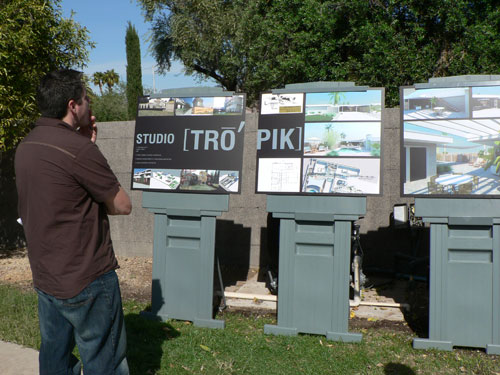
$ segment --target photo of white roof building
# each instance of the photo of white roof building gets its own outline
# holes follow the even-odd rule
[[[149,169],[143,170],[135,169],[133,179],[133,187],[143,189],[168,190],[176,190],[180,183],[180,170],[154,169],[153,170]]]
[[[472,109],[474,118],[500,117],[500,86],[491,86],[487,87],[472,87]]]
[[[445,190],[433,185],[435,180],[441,176],[448,174],[458,174],[474,176],[481,180],[482,184],[476,183],[468,194],[497,194],[498,181],[499,177],[489,169],[485,169],[495,146],[495,142],[500,141],[500,119],[459,119],[455,120],[417,121],[405,121],[404,126],[404,148],[401,162],[404,166],[404,173],[403,178],[405,194],[430,194],[436,187],[443,194],[456,192],[457,187],[447,186]]]
[[[413,89],[404,89],[404,120],[417,120],[457,118],[465,118],[469,116],[469,88],[460,87],[460,88]]]
[[[305,111],[306,121],[375,121],[380,120],[382,95],[380,90],[375,89],[364,91],[346,91],[318,93],[306,93],[306,106]]]

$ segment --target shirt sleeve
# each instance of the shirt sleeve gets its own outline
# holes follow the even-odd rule
[[[115,175],[111,169],[106,159],[95,144],[89,142],[76,156],[74,163],[74,176],[77,180],[89,193],[97,202],[101,203],[114,196],[118,193],[120,185]]]

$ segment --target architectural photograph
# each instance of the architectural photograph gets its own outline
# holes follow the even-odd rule
[[[184,97],[182,98],[176,98],[175,116],[180,116],[203,115],[213,115],[214,111],[214,97]]]
[[[486,117],[500,118],[500,86],[485,86],[481,87],[472,87],[472,117],[475,118],[488,118]]]
[[[500,154],[500,119],[472,119],[474,120],[430,121],[411,122],[407,120],[404,124],[404,143],[402,157],[404,190],[404,194],[426,194],[496,195],[500,194],[499,160],[496,159]]]
[[[305,123],[304,140],[304,156],[371,156],[380,157],[381,126],[380,122],[325,122],[320,123]]]
[[[306,121],[380,121],[381,116],[382,90],[378,89],[363,91],[345,91],[321,93],[306,93],[306,108],[305,113]]]
[[[469,110],[470,106],[469,99],[469,88],[465,87],[459,87],[455,88],[441,88],[423,89],[407,88],[403,89],[404,116],[404,120],[423,120],[442,119],[465,118],[469,117]]]
[[[142,189],[169,190],[176,190],[180,183],[180,170],[166,169],[134,169],[133,182],[133,188]]]
[[[235,95],[231,96],[219,97],[214,97],[213,103],[214,111],[214,115],[241,115],[244,110],[245,102],[243,95]]]
[[[152,98],[149,96],[144,96],[139,98],[138,112],[138,116],[174,116],[175,99],[170,97],[160,98]]]
[[[197,190],[204,191],[215,190],[219,187],[219,183],[220,171],[214,170],[204,170],[186,169],[182,169],[180,176],[180,181],[179,190]]]
[[[305,158],[303,168],[303,175],[302,192],[330,194],[334,193],[341,194],[378,194],[380,177],[379,173],[380,167],[380,159],[366,158],[341,158],[327,159]]]

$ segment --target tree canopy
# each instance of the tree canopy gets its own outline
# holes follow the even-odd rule
[[[386,87],[386,105],[397,106],[399,102],[399,87],[419,82],[425,82],[432,77],[472,74],[500,74],[500,8],[496,0],[349,0],[140,0],[147,19],[152,25],[152,49],[161,72],[168,70],[173,60],[178,59],[184,64],[187,73],[213,78],[225,89],[247,92],[250,103],[255,102],[260,92],[290,83],[322,81],[352,81],[359,85]]]
[[[111,92],[113,87],[114,86],[120,82],[119,74],[114,71],[114,69],[106,70],[103,74],[103,83],[106,84],[107,88],[108,88],[108,92]]]
[[[103,86],[106,85],[108,89],[108,92],[111,92],[113,87],[114,86],[119,83],[120,79],[119,74],[114,71],[113,69],[102,72],[97,72],[93,73],[92,78],[92,83],[99,87],[100,94],[104,96]]]
[[[126,90],[128,105],[128,113],[129,119],[135,119],[137,110],[137,101],[138,97],[143,95],[141,59],[140,48],[140,40],[137,31],[130,21],[129,21],[127,26],[125,39],[127,60],[127,65],[126,69],[127,77],[127,90]]]
[[[35,96],[36,88],[41,77],[49,71],[59,68],[83,68],[84,64],[88,58],[88,48],[92,48],[93,44],[89,38],[87,29],[82,27],[71,18],[62,18],[59,0],[1,0],[0,5],[0,152],[14,147],[17,143],[29,130],[31,125],[39,114],[35,102]]]
[[[99,87],[100,94],[103,95],[104,76],[104,73],[102,72],[94,72],[92,76],[92,80],[93,84]]]

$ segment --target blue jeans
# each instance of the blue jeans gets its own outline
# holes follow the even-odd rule
[[[72,354],[76,342],[83,364],[84,374],[99,375],[129,375],[126,357],[126,337],[121,298],[117,274],[113,271],[101,276],[91,283],[78,295],[69,299],[58,299],[38,290],[38,309],[41,338],[41,344],[39,356],[40,375],[75,375],[80,374],[81,364]]]

